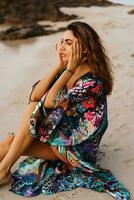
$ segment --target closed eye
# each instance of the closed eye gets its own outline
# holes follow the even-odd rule
[[[70,46],[71,44],[72,46],[72,40],[70,39],[65,39],[65,43]],[[63,38],[61,41],[61,45],[63,42]]]
[[[69,42],[68,42],[66,42],[69,46],[73,44]]]

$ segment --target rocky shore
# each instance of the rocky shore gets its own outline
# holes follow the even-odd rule
[[[54,1],[46,0],[23,0],[19,1],[15,0],[1,0],[0,3],[0,24],[5,25],[7,25],[7,29],[3,31],[3,29],[0,33],[0,40],[10,40],[21,39],[43,35],[46,35],[62,31],[64,30],[64,27],[61,27],[56,30],[54,30],[50,25],[48,26],[44,26],[37,23],[40,21],[50,21],[55,22],[72,20],[73,19],[77,19],[78,16],[73,14],[69,15],[64,13],[59,9],[62,7],[79,7],[104,6],[102,7],[117,5],[117,4],[111,2],[106,0],[73,0],[63,1],[65,0],[58,0]]]

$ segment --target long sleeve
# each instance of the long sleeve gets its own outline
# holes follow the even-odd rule
[[[40,113],[45,113],[44,118],[42,116],[41,120],[38,119],[34,130],[33,135],[39,137],[42,142],[46,142],[46,141],[52,145],[57,146],[57,145],[62,146],[69,146],[79,144],[90,136],[95,133],[95,132],[100,126],[103,119],[106,107],[104,105],[104,98],[102,82],[96,78],[87,76],[87,78],[81,79],[78,81],[76,85],[69,89],[66,88],[66,87],[59,91],[57,95],[54,109],[50,110],[51,109],[46,109],[42,106],[45,96],[44,96],[40,102]],[[34,118],[30,118],[33,120],[37,119],[34,114]],[[39,108],[36,109],[39,110]],[[38,111],[36,115],[37,116]]]
[[[57,103],[56,108],[64,108],[64,113],[61,119],[60,120],[59,124],[51,136],[48,141],[51,145],[58,146],[56,145],[63,146],[70,146],[74,145],[79,144],[87,139],[91,136],[96,133],[97,130],[101,130],[103,131],[106,127],[108,122],[107,121],[107,106],[106,99],[103,93],[103,91],[102,82],[96,79],[88,79],[84,81],[82,79],[76,86],[70,89],[69,89],[67,95],[65,92],[64,98],[61,98]]]

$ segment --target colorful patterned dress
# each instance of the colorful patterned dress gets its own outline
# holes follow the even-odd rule
[[[10,191],[22,196],[35,196],[42,193],[48,195],[59,192],[71,190],[79,187],[91,189],[100,192],[106,192],[111,195],[116,199],[129,200],[130,198],[130,193],[113,175],[110,170],[101,168],[97,159],[98,152],[101,139],[108,126],[107,105],[107,98],[103,89],[102,81],[94,77],[91,72],[87,72],[77,80],[75,82],[71,88],[63,87],[58,93],[55,100],[54,108],[46,109],[43,104],[47,93],[47,91],[38,103],[35,109],[32,113],[29,120],[29,129],[32,137],[50,145],[55,152],[63,157],[66,162],[59,160],[52,160],[54,161],[40,159],[32,157],[28,157],[22,161],[12,175],[12,181]],[[60,73],[51,84],[50,87],[53,85],[60,75]]]

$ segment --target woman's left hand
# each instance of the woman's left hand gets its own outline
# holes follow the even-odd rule
[[[58,61],[57,66],[61,68],[62,69],[66,66],[67,62],[63,60],[63,59],[61,55],[60,50],[59,51],[61,44],[61,42],[60,42],[56,44],[56,49],[57,59]]]

